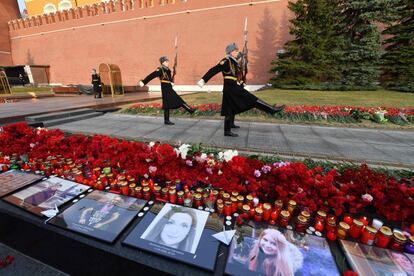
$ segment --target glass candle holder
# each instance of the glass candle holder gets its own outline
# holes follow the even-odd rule
[[[337,237],[340,239],[346,239],[348,235],[350,228],[349,224],[343,221],[341,222],[340,222],[337,228]]]
[[[304,210],[299,214],[304,217],[305,217],[308,222],[310,219],[310,213],[308,211]]]
[[[263,217],[263,209],[261,208],[255,208],[255,215],[254,220],[259,223],[262,221]]]
[[[323,224],[325,224],[326,219],[327,215],[325,211],[319,210],[316,215],[315,218],[315,224],[320,221]]]
[[[141,199],[143,198],[142,189],[142,187],[140,186],[136,186],[135,189],[135,197]]]
[[[397,251],[401,251],[404,249],[407,238],[402,234],[398,232],[394,232],[393,234],[393,238],[390,243],[390,248]]]
[[[223,212],[225,216],[231,216],[232,212],[231,203],[230,201],[225,201],[224,205]]]
[[[220,215],[224,214],[223,213],[224,206],[221,202],[220,204],[217,204],[217,213]]]
[[[374,228],[370,226],[367,226],[363,229],[360,241],[364,244],[369,245],[373,245],[377,232],[378,231]]]
[[[270,219],[271,209],[271,205],[268,203],[264,203],[263,206],[263,219],[264,221],[268,221]]]
[[[356,239],[360,237],[362,229],[363,229],[363,224],[360,220],[356,219],[354,219],[349,232],[350,237],[354,238]]]
[[[177,204],[182,205],[184,204],[184,198],[185,200],[184,195],[184,191],[178,191],[177,194]]]
[[[146,200],[150,200],[151,198],[150,188],[148,187],[144,187],[142,190],[143,194],[143,198]]]
[[[202,195],[200,193],[196,193],[194,196],[193,204],[195,208],[200,208],[198,207],[202,206]]]
[[[330,217],[327,221],[326,228],[327,232],[336,231],[336,221],[334,217]]]
[[[176,204],[177,202],[177,197],[176,190],[174,189],[170,189],[169,192],[169,202],[172,204]]]
[[[246,202],[252,209],[253,205],[253,198],[254,200],[253,196],[249,194],[249,195],[246,196]]]
[[[131,183],[130,185],[129,183],[129,196],[134,197],[135,197],[135,191],[136,185],[135,183]]]
[[[287,227],[289,224],[290,216],[290,212],[286,210],[284,210],[280,212],[280,217],[279,224],[283,227]]]
[[[291,215],[292,213],[293,215],[294,210],[296,209],[297,205],[296,201],[292,200],[289,200],[288,202],[287,209]]]
[[[387,248],[389,244],[392,239],[393,234],[391,229],[390,228],[386,226],[382,226],[376,236],[375,243],[376,246],[383,248]]]
[[[242,210],[242,217],[246,219],[249,219],[250,215],[250,211],[251,209],[249,205],[248,204],[244,204],[246,205],[243,205]]]
[[[305,233],[307,228],[308,222],[308,221],[304,216],[300,215],[299,215],[296,220],[295,224],[295,228],[296,232],[303,233]]]

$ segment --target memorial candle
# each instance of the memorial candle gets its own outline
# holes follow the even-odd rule
[[[177,194],[177,202],[179,205],[183,205],[184,203],[184,191],[178,191]]]
[[[129,183],[129,196],[134,197],[135,197],[135,189],[136,185],[135,183],[131,183],[130,185]]]
[[[232,196],[230,199],[231,201],[231,205],[232,213],[233,213],[237,212],[238,206],[238,202],[237,197]]]
[[[319,232],[322,232],[324,229],[324,223],[320,221],[316,221],[315,225],[314,226],[315,230]]]
[[[193,204],[195,208],[200,208],[198,207],[202,206],[202,195],[199,193],[197,193],[194,195]]]
[[[319,210],[316,215],[315,218],[315,225],[317,222],[321,222],[324,226],[326,219],[327,215],[325,211]]]
[[[231,206],[231,202],[229,201],[225,201],[224,205],[223,212],[225,216],[231,216],[232,210]]]
[[[397,251],[402,251],[404,248],[405,244],[407,240],[407,238],[402,234],[398,232],[394,232],[393,235],[393,239],[392,239],[390,244],[390,248]]]
[[[363,226],[363,223],[359,220],[355,219],[354,218],[353,223],[351,226],[349,234],[351,237],[356,239],[360,237]]]
[[[376,229],[370,226],[366,226],[362,231],[362,233],[360,241],[364,244],[368,245],[372,245],[374,242],[377,231]]]
[[[288,203],[287,209],[291,215],[292,213],[293,215],[294,210],[295,210],[297,205],[296,201],[292,200],[289,200]]]
[[[408,241],[404,247],[404,252],[411,254],[414,254],[414,236],[411,236],[408,240]]]
[[[280,217],[279,224],[283,227],[287,227],[289,224],[290,216],[290,212],[286,210],[284,210],[280,212]]]
[[[264,221],[268,221],[270,219],[271,209],[271,205],[268,203],[264,203],[263,206],[263,219]]]
[[[169,202],[172,204],[176,204],[177,200],[176,190],[174,189],[170,189],[169,192]]]
[[[361,216],[359,220],[365,225],[363,226],[367,226],[369,223],[369,219],[367,217],[363,216]]]
[[[258,223],[260,223],[262,221],[263,215],[263,209],[261,208],[255,208],[255,215],[254,220]]]
[[[349,224],[347,224],[347,223],[343,221],[339,223],[337,230],[337,237],[340,239],[346,239],[348,232],[350,228]]]
[[[147,186],[148,187],[144,187],[142,191],[143,191],[143,197],[145,200],[149,200],[151,199],[151,195],[150,191],[151,192],[149,187]]]
[[[135,197],[141,199],[143,198],[142,191],[142,187],[140,186],[136,186],[135,189]]]
[[[277,221],[279,214],[280,213],[276,210],[273,210],[270,215],[271,220],[276,221]]]
[[[379,230],[378,234],[376,236],[375,242],[376,246],[383,248],[387,248],[391,240],[393,235],[392,231],[389,227],[385,226],[382,226]]]
[[[305,233],[307,226],[308,222],[306,218],[304,216],[300,215],[299,215],[296,220],[295,224],[295,228],[296,232],[303,233]]]
[[[343,219],[343,221],[349,225],[352,225],[353,223],[353,218],[349,215],[345,215]]]

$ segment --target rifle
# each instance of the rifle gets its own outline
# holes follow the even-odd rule
[[[248,36],[247,25],[248,19],[246,16],[245,20],[244,33],[244,44],[243,49],[241,53],[240,68],[241,66],[240,81],[242,81],[244,83],[246,83],[246,76],[248,72],[248,47],[247,49]]]
[[[178,33],[175,37],[175,55],[173,69],[172,77],[172,81],[173,83],[177,72],[178,55]]]

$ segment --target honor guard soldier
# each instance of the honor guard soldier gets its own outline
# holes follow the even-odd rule
[[[191,114],[195,113],[195,109],[191,108],[173,89],[173,79],[171,70],[169,68],[169,61],[167,57],[163,56],[159,59],[161,66],[156,69],[155,71],[150,74],[144,79],[139,82],[139,86],[142,87],[155,78],[159,78],[161,83],[162,99],[162,107],[164,111],[164,123],[167,125],[174,125],[169,118],[170,113],[170,109],[177,109],[181,107],[183,108]]]
[[[97,74],[96,69],[92,69],[92,81],[94,97],[97,98],[102,98],[102,85],[101,81],[100,76],[101,75]]]
[[[239,77],[241,69],[238,59],[240,56],[239,47],[234,43],[227,45],[225,50],[226,54],[226,57],[222,59],[219,63],[208,71],[197,84],[201,87],[213,77],[221,71],[224,78],[223,93],[221,113],[221,116],[224,116],[224,135],[226,136],[237,137],[238,135],[232,132],[230,128],[240,128],[234,124],[235,115],[246,111],[254,107],[272,115],[283,110],[284,106],[278,107],[274,107],[259,99],[244,88],[244,85]]]

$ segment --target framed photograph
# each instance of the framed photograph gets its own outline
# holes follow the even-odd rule
[[[263,227],[258,227],[253,223],[235,227],[236,233],[230,246],[225,272],[230,275],[263,275],[267,276],[310,275],[340,275],[336,264],[326,240],[316,236],[299,234],[292,231],[269,226]]]
[[[37,215],[42,216],[41,212],[52,209],[58,208],[69,201],[88,190],[88,186],[66,180],[56,177],[51,177],[46,180],[34,184],[10,195],[5,197],[4,200],[12,204],[22,208]]]
[[[344,241],[340,240],[341,245],[344,250],[347,259],[354,271],[361,275],[402,276],[414,276],[414,256],[410,254],[405,253],[362,244],[350,241]]]
[[[216,214],[210,214],[209,212],[167,203],[164,205],[156,203],[131,232],[123,242],[126,245],[142,249],[206,269],[213,271],[219,244],[219,241],[212,237],[212,235],[222,230],[223,222]]]
[[[19,189],[35,182],[43,178],[43,176],[30,173],[26,173],[21,171],[13,170],[11,170],[4,173],[0,174],[0,197],[2,197]]]
[[[147,201],[131,197],[124,196],[107,192],[95,190],[50,220],[48,223],[86,235],[108,242],[112,243],[127,226],[138,213],[143,208]]]

